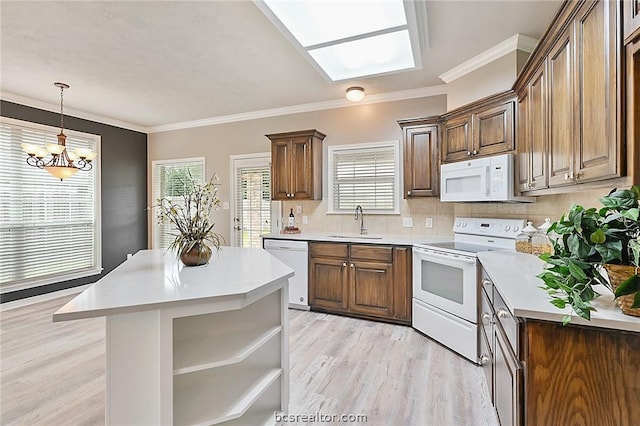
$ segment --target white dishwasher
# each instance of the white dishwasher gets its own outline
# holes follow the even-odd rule
[[[294,276],[289,279],[289,307],[304,310],[309,310],[308,301],[308,243],[305,241],[299,241],[275,239],[263,239],[263,246],[265,250],[294,270]]]

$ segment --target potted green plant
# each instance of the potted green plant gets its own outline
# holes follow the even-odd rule
[[[546,262],[544,271],[538,277],[544,281],[543,287],[549,294],[553,305],[563,310],[567,305],[580,317],[590,320],[591,311],[595,309],[590,302],[599,295],[592,287],[597,284],[603,284],[612,291],[625,314],[640,316],[640,277],[638,273],[640,265],[640,227],[639,212],[640,186],[634,186],[630,189],[622,190],[613,189],[607,196],[600,199],[603,207],[599,209],[575,205],[549,228],[548,232],[558,234],[554,241],[554,254],[542,254],[540,258]],[[565,324],[571,319],[569,314],[562,319]],[[608,279],[604,277],[603,270],[607,271]]]
[[[177,176],[171,184],[175,187],[174,196],[157,199],[157,220],[161,223],[171,223],[176,230],[170,234],[175,238],[167,249],[173,249],[182,262],[187,266],[196,266],[208,263],[212,253],[209,243],[218,251],[224,238],[214,230],[215,223],[210,222],[210,211],[219,209],[221,204],[218,194],[219,187],[217,174],[214,174],[206,183],[198,183],[189,172],[182,176]]]

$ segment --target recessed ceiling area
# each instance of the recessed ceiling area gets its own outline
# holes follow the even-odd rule
[[[370,76],[420,67],[420,39],[416,18],[421,20],[421,24],[426,23],[426,17],[420,14],[416,17],[415,5],[420,3],[395,0],[365,2],[361,1],[325,1],[303,0],[292,1],[272,0],[255,0],[256,4],[302,54],[311,58],[320,68],[320,72],[332,81],[337,81]]]
[[[169,124],[318,104],[349,103],[343,96],[349,86],[364,86],[368,98],[442,86],[441,74],[518,33],[538,39],[550,22],[560,1],[435,1],[419,2],[425,9],[428,43],[420,46],[422,68],[368,77],[362,77],[333,82],[322,76],[265,15],[252,0],[235,1],[191,1],[81,2],[53,1],[39,2],[1,1],[0,87],[2,99],[57,111],[59,94],[52,82],[63,81],[71,86],[65,93],[65,113],[145,131]]]

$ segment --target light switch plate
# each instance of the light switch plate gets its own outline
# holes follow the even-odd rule
[[[433,218],[429,217],[427,217],[425,223],[425,227],[428,228],[433,228]]]
[[[223,210],[229,210],[229,202],[223,202],[222,205]]]
[[[413,221],[412,217],[403,217],[402,220],[402,226],[408,228],[412,228],[413,226]]]

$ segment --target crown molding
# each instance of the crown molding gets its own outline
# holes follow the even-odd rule
[[[446,83],[449,83],[494,61],[499,58],[516,50],[521,50],[530,53],[534,50],[538,40],[522,34],[515,34],[515,35],[487,50],[444,73],[438,77]]]
[[[142,126],[87,112],[69,108],[65,106],[65,116],[71,116],[100,123],[135,131],[143,133],[147,133],[147,128]],[[4,92],[0,92],[0,98],[5,101],[52,112],[59,113],[60,109],[60,105],[37,100],[19,95],[2,91]]]
[[[426,97],[445,95],[447,92],[445,84],[436,86],[370,95],[366,95],[362,101],[355,103],[344,99],[296,105],[270,109],[220,116],[197,120],[154,126],[147,128],[148,133],[154,133],[177,130],[251,120],[294,114],[324,110],[351,107],[362,105],[398,101]]]

